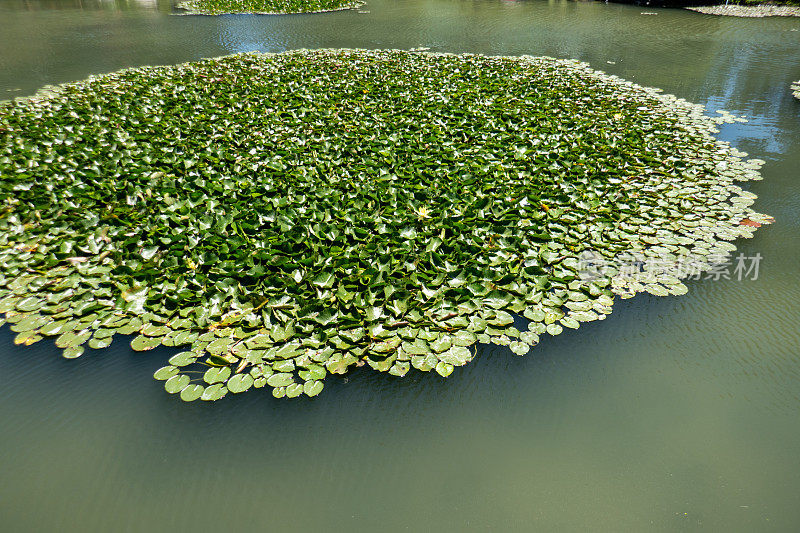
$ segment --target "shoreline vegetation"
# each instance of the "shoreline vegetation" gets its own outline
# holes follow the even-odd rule
[[[780,0],[768,2],[762,2],[751,0],[742,0],[738,2],[730,2],[705,3],[701,1],[691,0],[611,0],[619,3],[634,4],[638,6],[647,7],[681,8],[709,15],[732,16],[751,18],[759,18],[775,16],[800,16],[800,2],[796,0]]]
[[[181,15],[210,15],[241,14],[273,15],[294,14],[307,14],[339,11],[353,9],[363,6],[364,2],[359,0],[210,0],[186,0],[176,4],[176,7],[184,11]]]
[[[687,294],[685,278],[712,270],[736,249],[734,242],[773,220],[750,209],[757,196],[735,183],[759,178],[761,162],[715,138],[719,124],[744,120],[721,111],[713,119],[698,105],[609,75],[578,61],[529,56],[513,57],[340,49],[241,54],[172,66],[135,68],[50,88],[34,96],[0,104],[0,308],[21,346],[52,338],[68,359],[109,346],[116,335],[132,335],[131,348],[183,347],[153,376],[184,401],[215,400],[253,388],[270,388],[275,397],[317,396],[327,376],[365,366],[400,377],[416,370],[447,376],[476,357],[478,344],[497,344],[521,356],[546,337],[607,317],[616,301],[644,292],[657,296]]]
[[[779,17],[795,17],[800,16],[800,6],[794,5],[776,5],[772,4],[740,5],[730,4],[726,5],[692,6],[684,8],[697,12],[710,15],[729,16],[752,18],[758,18],[778,16]]]

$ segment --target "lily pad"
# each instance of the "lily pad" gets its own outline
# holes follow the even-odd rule
[[[38,335],[37,331],[22,331],[15,337],[14,342],[17,345],[23,345],[28,346],[42,340],[42,336]]]
[[[267,383],[272,387],[282,387],[290,385],[294,382],[292,374],[286,373],[275,373],[267,378]]]
[[[454,366],[462,366],[472,359],[472,355],[469,349],[465,347],[453,346],[446,351],[436,355],[439,360]]]
[[[87,342],[88,346],[93,349],[102,349],[106,348],[111,345],[112,341],[113,341],[113,337],[105,337],[97,338],[95,333],[95,336]]]
[[[178,374],[179,370],[178,368],[170,365],[171,366],[166,366],[159,369],[154,373],[154,379],[161,380],[165,381],[169,379]]]
[[[169,359],[169,364],[176,366],[186,366],[190,364],[195,362],[198,356],[195,352],[188,351],[184,351],[177,354],[173,356]]]
[[[222,383],[218,383],[205,388],[200,398],[205,401],[215,401],[220,399],[224,397],[227,393],[227,389]]]
[[[236,374],[228,380],[227,385],[228,390],[233,393],[239,393],[243,392],[247,390],[252,386],[254,381],[252,377],[248,374]]]
[[[161,337],[147,337],[143,335],[139,335],[131,341],[131,348],[136,351],[146,351],[151,350],[161,344]]]
[[[322,391],[323,387],[323,382],[318,380],[312,381],[306,381],[303,386],[303,390],[306,395],[312,397],[318,395]]]
[[[73,359],[79,357],[84,353],[85,349],[83,346],[69,346],[64,349],[62,353],[63,357],[69,359]]]
[[[441,362],[437,363],[435,369],[437,373],[443,377],[447,377],[454,371],[454,366],[443,361],[439,361]]]
[[[178,393],[190,384],[190,377],[184,374],[180,374],[172,377],[168,379],[165,383],[165,389],[168,393],[173,394]]]
[[[189,385],[182,389],[180,393],[180,398],[184,401],[190,402],[195,400],[200,399],[203,394],[205,389],[202,385],[195,384]]]
[[[773,219],[751,209],[756,196],[731,183],[758,178],[760,164],[715,138],[717,122],[692,103],[597,72],[584,63],[547,58],[440,54],[415,51],[309,50],[272,54],[244,54],[165,67],[146,67],[90,78],[35,97],[0,103],[0,220],[0,309],[23,345],[51,335],[68,356],[107,346],[115,333],[133,334],[132,349],[149,350],[159,345],[187,347],[156,373],[170,393],[211,400],[268,384],[276,397],[315,393],[328,373],[342,374],[357,365],[403,377],[414,369],[446,375],[472,359],[474,344],[491,342],[524,354],[546,332],[552,335],[610,314],[616,296],[685,294],[683,279],[715,269],[714,262],[735,250],[734,239],[750,236]],[[244,5],[238,0],[198,0],[221,6]],[[255,0],[244,6],[253,11],[271,0]],[[191,382],[189,376],[202,376],[207,386]]]
[[[79,332],[75,332],[71,331],[63,333],[56,339],[56,346],[60,348],[67,348],[71,347],[74,348],[86,342],[92,335],[91,331],[84,330]]]
[[[294,383],[285,387],[286,397],[293,398],[301,395],[304,391],[304,386],[298,383]]]
[[[224,366],[226,367],[214,367],[207,369],[203,377],[204,381],[209,384],[222,383],[226,382],[231,375],[232,371],[230,367]]]
[[[511,351],[517,355],[523,355],[527,354],[530,350],[531,346],[523,342],[515,341],[508,344]]]

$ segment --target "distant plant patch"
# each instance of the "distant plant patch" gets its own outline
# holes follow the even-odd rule
[[[290,14],[323,12],[349,9],[361,6],[363,2],[355,0],[187,0],[177,4],[177,7],[183,9],[189,14],[217,15],[226,14]]]
[[[792,84],[791,88],[794,97],[800,99],[800,81],[797,81]]]
[[[154,376],[185,400],[212,400],[268,385],[276,397],[319,394],[327,373],[342,374],[360,364],[401,377],[413,368],[446,376],[475,357],[477,343],[496,343],[524,355],[541,337],[608,316],[616,296],[685,294],[681,262],[689,256],[702,272],[736,248],[730,241],[750,235],[770,218],[750,210],[755,196],[734,185],[735,180],[759,179],[759,164],[712,136],[720,120],[704,116],[703,108],[593,70],[580,62],[532,57],[493,57],[394,51],[324,50],[232,56],[169,67],[144,67],[96,77],[0,105],[0,309],[24,346],[50,335],[69,358],[109,345],[116,334],[133,335],[134,350],[184,346]],[[643,277],[606,269],[598,276],[583,276],[581,261],[588,254],[611,262],[626,257],[642,263]],[[514,323],[519,314],[528,321],[520,330]]]

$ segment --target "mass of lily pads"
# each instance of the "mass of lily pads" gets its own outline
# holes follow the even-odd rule
[[[718,123],[734,117],[707,118],[700,106],[607,75],[579,62],[546,58],[440,54],[412,51],[317,50],[269,54],[243,54],[173,66],[136,68],[57,87],[0,106],[0,310],[22,346],[50,337],[69,359],[110,345],[115,336],[131,335],[133,350],[179,347],[154,377],[184,400],[215,400],[253,388],[270,387],[274,396],[318,395],[328,374],[342,374],[363,365],[401,377],[414,369],[446,376],[475,357],[478,343],[494,343],[524,355],[544,337],[608,316],[616,299],[645,291],[655,295],[685,294],[682,277],[707,270],[770,218],[750,210],[755,196],[733,183],[757,178],[760,163],[713,137]]]
[[[794,97],[800,99],[800,81],[796,81],[798,82],[794,82],[791,86],[791,89]]]
[[[358,7],[364,3],[359,0],[188,0],[178,3],[177,7],[183,10],[188,14],[216,15],[229,14],[283,14],[312,13],[343,10]]]

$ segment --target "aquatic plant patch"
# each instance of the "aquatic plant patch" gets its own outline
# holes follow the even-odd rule
[[[132,335],[133,350],[183,346],[154,376],[185,400],[210,400],[267,386],[276,397],[319,394],[326,377],[363,365],[401,377],[414,369],[446,376],[475,357],[478,343],[496,343],[524,355],[544,337],[608,316],[616,299],[645,291],[655,295],[685,294],[686,263],[703,272],[771,218],[751,210],[755,196],[733,182],[759,178],[759,164],[713,136],[720,119],[705,117],[702,107],[607,75],[578,62],[535,57],[493,57],[396,51],[321,50],[237,55],[174,66],[137,68],[49,89],[33,97],[0,104],[0,310],[23,346],[51,337],[69,359],[110,345],[117,334]],[[633,274],[612,265],[637,264]]]
[[[313,13],[351,9],[364,4],[358,0],[215,0],[187,0],[177,4],[178,8],[182,9],[188,14],[216,15],[229,14],[284,14]]]
[[[796,81],[798,82],[794,82],[791,86],[791,89],[794,97],[800,99],[800,81]]]
[[[780,3],[752,3],[755,5],[743,5],[733,4],[698,6],[687,6],[684,8],[690,10],[709,15],[742,17],[747,18],[782,17],[795,17],[800,16],[800,8],[794,2],[782,2]]]

